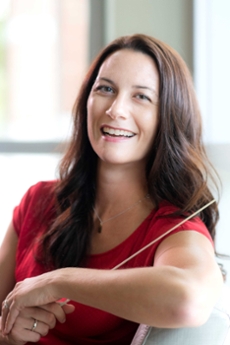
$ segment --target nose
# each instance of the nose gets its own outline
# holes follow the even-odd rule
[[[113,102],[110,106],[109,109],[106,110],[106,114],[112,118],[113,119],[119,118],[123,118],[124,119],[128,117],[128,106],[126,98],[123,96],[118,96]]]

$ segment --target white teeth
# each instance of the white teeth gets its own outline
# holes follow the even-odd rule
[[[114,129],[107,127],[103,127],[102,129],[103,133],[110,134],[108,135],[124,136],[130,137],[134,136],[134,133],[128,131],[116,129]]]

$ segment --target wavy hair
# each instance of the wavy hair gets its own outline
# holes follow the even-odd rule
[[[159,102],[159,121],[155,139],[150,154],[146,169],[146,177],[150,196],[158,207],[161,200],[166,200],[179,208],[178,214],[184,215],[195,211],[214,198],[207,183],[213,181],[217,190],[215,171],[209,162],[202,143],[202,129],[200,112],[196,98],[190,73],[182,58],[170,47],[155,38],[140,34],[118,38],[104,48],[92,64],[83,83],[73,109],[73,134],[65,155],[60,164],[60,180],[57,185],[56,192],[56,218],[42,240],[44,258],[46,263],[57,268],[83,266],[90,243],[91,233],[93,226],[93,209],[95,201],[96,189],[97,157],[90,144],[87,133],[87,100],[102,63],[112,54],[122,49],[128,49],[146,54],[152,58],[158,69],[160,79]],[[200,213],[200,217],[207,227],[214,240],[215,234],[215,226],[218,219],[218,210],[216,202]]]

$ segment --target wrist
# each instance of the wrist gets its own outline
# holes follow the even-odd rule
[[[48,287],[51,295],[54,296],[54,300],[56,301],[64,297],[66,297],[65,295],[66,293],[65,288],[66,284],[68,281],[68,268],[63,268],[55,270],[49,273],[51,274],[48,285]]]
[[[74,268],[70,267],[66,268],[59,269],[55,271],[54,272],[53,280],[51,284],[52,286],[52,292],[53,290],[56,297],[57,295],[59,300],[61,298],[73,299],[72,292],[71,294],[72,288],[72,284],[74,280],[75,285],[76,287],[77,281],[77,272],[78,268]]]

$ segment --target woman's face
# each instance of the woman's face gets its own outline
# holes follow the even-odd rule
[[[88,134],[90,142],[94,150],[100,159],[104,162],[112,164],[144,163],[153,143],[158,122],[158,106],[159,76],[157,68],[151,57],[140,52],[124,49],[116,52],[109,56],[103,63],[90,93],[87,104],[88,119],[87,117]]]

